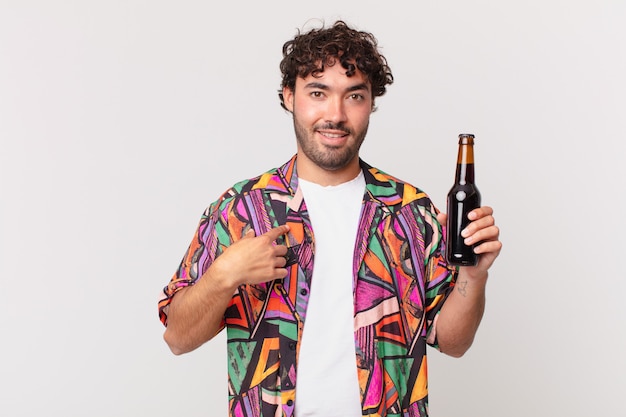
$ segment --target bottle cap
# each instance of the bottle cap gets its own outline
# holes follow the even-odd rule
[[[473,144],[475,136],[473,134],[463,133],[464,134],[459,134],[459,144]]]

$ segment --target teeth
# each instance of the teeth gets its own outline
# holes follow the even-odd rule
[[[344,136],[343,134],[334,134],[326,133],[324,134],[326,137],[333,138],[338,138]]]

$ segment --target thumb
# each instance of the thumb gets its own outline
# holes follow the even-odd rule
[[[243,239],[247,238],[251,238],[255,237],[255,233],[254,229],[250,228],[245,233],[243,237]]]

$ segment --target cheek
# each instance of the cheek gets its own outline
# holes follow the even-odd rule
[[[368,125],[371,112],[370,112],[359,111],[354,113],[350,119],[354,126],[364,127]]]
[[[318,107],[310,104],[311,103],[304,103],[299,105],[296,100],[294,107],[294,113],[300,121],[304,124],[313,124],[320,118],[322,113]]]

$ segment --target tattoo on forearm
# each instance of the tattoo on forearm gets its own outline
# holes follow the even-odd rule
[[[460,294],[465,297],[467,294],[467,288],[468,282],[466,279],[465,281],[459,282],[457,282],[456,286]]]

